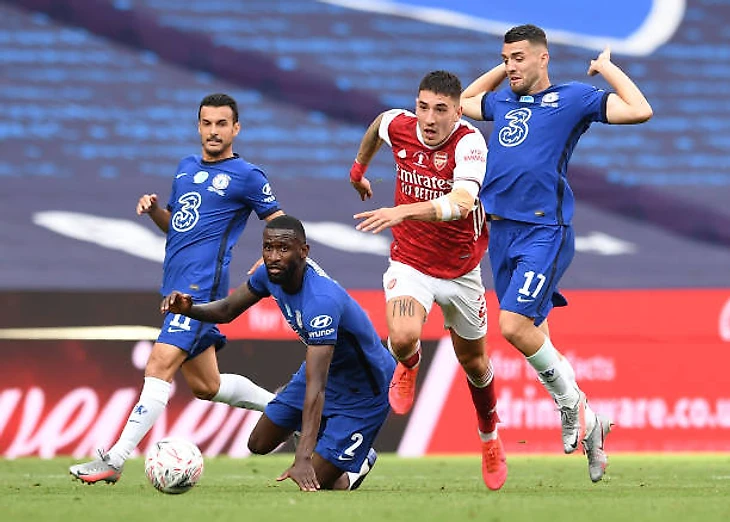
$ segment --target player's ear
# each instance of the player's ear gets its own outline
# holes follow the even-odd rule
[[[233,135],[234,137],[238,135],[241,129],[240,121],[239,123],[238,121],[233,124]]]
[[[306,244],[302,245],[301,250],[302,259],[306,259],[308,256],[310,248],[308,244],[304,243]]]
[[[541,52],[540,60],[541,68],[547,68],[549,61],[549,53],[546,49],[542,54]]]

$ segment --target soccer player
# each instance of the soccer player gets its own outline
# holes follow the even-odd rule
[[[579,138],[593,122],[628,124],[644,122],[652,116],[652,109],[642,93],[624,72],[611,62],[608,48],[589,64],[588,75],[601,74],[615,92],[608,92],[583,83],[551,84],[548,74],[549,56],[545,32],[533,24],[511,28],[504,36],[502,63],[481,76],[464,90],[461,101],[465,115],[478,120],[495,121],[490,139],[486,177],[480,195],[485,210],[491,217],[491,234],[489,252],[495,288],[500,304],[500,328],[503,336],[524,355],[560,408],[562,421],[562,436],[565,453],[572,453],[581,442],[587,455],[591,481],[598,482],[603,476],[608,461],[603,448],[604,438],[610,429],[610,421],[592,411],[576,382],[573,370],[552,344],[546,319],[553,306],[564,306],[568,303],[558,290],[558,283],[574,256],[574,233],[572,225],[574,198],[567,177],[568,162]],[[505,77],[510,87],[496,90]]]
[[[192,155],[180,160],[172,186],[172,191],[166,207],[159,206],[157,194],[146,194],[139,199],[136,210],[138,215],[147,214],[167,236],[161,292],[164,296],[175,289],[184,289],[195,302],[206,302],[226,296],[229,289],[229,267],[232,249],[244,229],[251,211],[255,211],[259,218],[269,220],[283,214],[263,172],[233,152],[233,142],[241,128],[236,100],[225,94],[211,94],[200,102],[198,113],[198,130],[201,138],[202,155]],[[70,473],[85,483],[116,482],[120,477],[124,463],[166,407],[174,374],[179,370],[197,398],[261,411],[274,395],[241,375],[220,374],[215,351],[224,346],[226,340],[215,324],[197,321],[175,313],[167,313],[146,365],[144,382],[138,402],[131,412],[119,439],[107,452],[99,451],[99,458],[87,463],[71,466]]]
[[[461,84],[457,76],[445,71],[434,71],[427,74],[419,84],[415,113],[397,109],[387,111],[376,117],[365,133],[350,173],[351,182],[363,201],[372,196],[371,184],[363,173],[384,141],[391,147],[396,168],[395,206],[355,214],[355,219],[362,219],[357,229],[377,233],[391,226],[393,235],[389,267],[383,277],[389,335],[388,345],[398,361],[389,392],[390,404],[397,414],[406,414],[414,402],[416,380],[421,354],[420,341],[423,325],[434,302],[440,306],[458,359],[466,374],[477,418],[482,447],[482,475],[488,489],[499,490],[507,479],[507,469],[504,451],[497,429],[496,397],[493,370],[486,347],[487,315],[480,266],[488,241],[486,218],[477,196],[484,178],[487,148],[482,133],[461,118],[460,98]]]
[[[194,304],[190,295],[174,292],[163,300],[162,312],[182,314],[205,322],[228,323],[265,297],[272,296],[290,325],[307,348],[305,361],[283,390],[269,403],[249,438],[248,447],[254,454],[265,454],[274,450],[296,430],[302,430],[293,463],[277,480],[292,478],[304,492],[321,489],[352,490],[358,488],[378,457],[371,445],[389,413],[387,394],[389,381],[396,363],[383,345],[366,313],[344,289],[308,258],[309,248],[301,221],[289,216],[280,216],[266,224],[263,235],[263,265],[257,268],[248,281],[224,299],[205,304]]]

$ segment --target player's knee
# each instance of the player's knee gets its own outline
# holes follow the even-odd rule
[[[218,393],[219,385],[215,385],[211,383],[198,382],[191,385],[191,390],[196,398],[209,401],[213,399]]]
[[[523,330],[523,325],[511,318],[500,317],[499,325],[502,336],[514,346],[519,346],[524,333]]]
[[[400,332],[393,332],[389,335],[390,349],[397,355],[402,357],[410,355],[414,350],[418,341],[418,336],[413,333],[405,331]]]
[[[264,455],[270,453],[272,449],[267,441],[254,432],[252,432],[248,440],[248,447],[249,451],[253,454],[260,455]]]

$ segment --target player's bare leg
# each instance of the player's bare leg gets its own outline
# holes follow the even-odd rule
[[[416,381],[421,355],[420,338],[423,326],[426,319],[426,312],[423,306],[415,299],[409,296],[399,296],[388,301],[386,305],[386,314],[389,334],[388,347],[398,361],[389,389],[389,401],[394,412],[398,414],[406,414],[412,407],[415,396]]]
[[[249,437],[248,444],[248,448],[253,454],[260,455],[264,455],[273,451],[286,441],[295,431],[275,424],[265,413],[260,418]]]
[[[492,366],[486,351],[486,341],[485,337],[473,340],[464,339],[451,330],[451,337],[456,356],[467,376],[468,385],[476,412],[478,423],[478,430],[482,445],[482,469],[483,479],[487,487],[492,490],[499,490],[506,482],[508,471],[504,449],[498,433],[497,424],[499,420],[496,406],[497,400],[494,381],[494,375]]]

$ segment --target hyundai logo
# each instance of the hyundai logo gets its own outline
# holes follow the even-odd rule
[[[332,324],[332,318],[328,315],[320,315],[313,318],[309,323],[312,328],[316,329],[320,329],[325,328]]]

